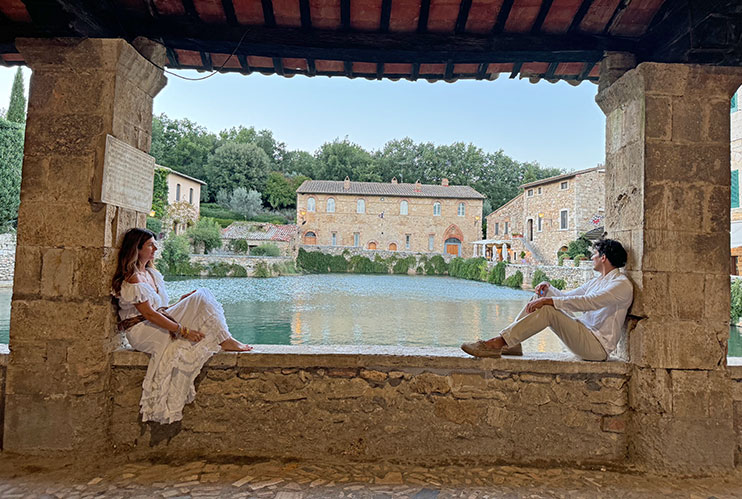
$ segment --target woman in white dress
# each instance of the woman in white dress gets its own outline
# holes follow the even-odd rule
[[[142,420],[166,424],[181,420],[184,405],[193,401],[195,394],[194,381],[206,361],[217,351],[249,351],[253,348],[233,339],[228,330],[222,307],[208,289],[201,288],[182,296],[175,304],[168,306],[168,299],[162,275],[152,265],[157,248],[154,234],[147,229],[133,228],[126,233],[119,253],[117,269],[113,279],[113,294],[118,298],[120,323],[118,328],[125,331],[131,347],[151,355],[143,386],[141,408]]]

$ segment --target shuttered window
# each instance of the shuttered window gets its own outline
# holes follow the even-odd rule
[[[739,170],[733,170],[731,173],[731,208],[739,208]]]

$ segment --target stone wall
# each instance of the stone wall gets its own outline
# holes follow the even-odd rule
[[[139,423],[138,404],[148,358],[144,354],[125,351],[115,353],[112,387],[114,402],[110,432],[115,446],[122,451],[149,454],[238,454],[242,457],[403,461],[429,464],[463,460],[490,463],[605,464],[624,465],[627,450],[628,372],[625,364],[616,362],[598,363],[561,360],[516,359],[468,359],[454,348],[441,355],[440,349],[406,349],[399,356],[385,347],[359,347],[335,354],[321,353],[323,349],[292,355],[303,347],[259,347],[255,354],[217,354],[197,380],[197,399],[185,409],[183,422],[163,428]]]
[[[513,233],[518,234],[523,234],[523,195],[522,191],[520,194],[487,216],[487,239],[498,239],[507,240],[511,238]],[[507,230],[504,229],[507,222]]]
[[[16,237],[15,233],[8,233],[4,234],[0,234],[0,281],[12,281],[14,273],[15,260]]]
[[[735,432],[735,453],[734,462],[737,467],[742,466],[742,362],[738,364],[728,366],[728,370],[732,381],[732,401],[731,399],[733,418],[733,424]],[[719,404],[723,406],[726,401],[720,399]],[[737,359],[732,360],[737,362]]]
[[[242,266],[247,272],[248,276],[254,276],[257,265],[262,262],[267,264],[270,269],[274,264],[287,263],[293,263],[294,259],[290,257],[273,257],[257,256],[235,255],[206,255],[192,254],[189,259],[193,263],[198,263],[202,265],[208,265],[214,263],[219,263],[236,264]]]
[[[580,267],[568,266],[525,265],[515,264],[510,264],[506,266],[506,278],[520,271],[523,275],[523,288],[530,288],[532,283],[533,275],[537,269],[543,270],[550,279],[564,279],[566,283],[566,289],[572,289],[577,287],[592,279],[597,275],[593,270],[591,261],[581,262]],[[493,262],[490,267],[494,265]]]
[[[353,256],[364,256],[372,260],[377,256],[387,259],[393,256],[401,259],[409,256],[413,256],[419,261],[420,257],[430,258],[436,254],[398,251],[378,250],[369,250],[359,247],[342,247],[332,246],[310,245],[300,245],[300,247],[307,251],[318,251],[330,255],[341,255],[346,254],[349,258]],[[440,253],[436,255],[443,257],[445,263],[449,263],[456,256],[444,253]],[[415,271],[414,266],[410,271]]]
[[[470,243],[481,239],[482,211],[482,199],[421,198],[417,197],[404,198],[392,196],[372,196],[312,194],[297,194],[297,210],[304,210],[305,214],[300,214],[298,223],[302,224],[302,217],[306,223],[301,226],[301,242],[305,242],[306,232],[316,233],[316,244],[332,246],[332,233],[336,234],[336,246],[354,246],[354,234],[359,233],[359,246],[365,248],[374,242],[377,248],[386,250],[394,243],[398,250],[406,250],[406,235],[410,236],[410,251],[438,253],[445,251],[444,244],[448,237],[458,237],[461,241],[461,257],[472,257],[473,247]],[[358,199],[365,199],[365,214],[356,214],[356,203]],[[400,215],[400,203],[403,199],[408,202],[408,215]],[[326,213],[328,198],[335,199],[335,212]],[[310,197],[315,199],[316,211],[307,212],[307,201]],[[433,216],[433,205],[436,201],[441,203],[441,216]],[[457,216],[458,204],[465,203],[465,215]],[[429,238],[432,234],[434,240],[433,251],[429,251]]]

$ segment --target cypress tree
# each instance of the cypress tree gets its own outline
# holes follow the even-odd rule
[[[24,124],[26,117],[26,101],[24,93],[24,87],[21,69],[22,68],[18,67],[12,87],[9,106],[6,116],[7,120],[13,122]]]

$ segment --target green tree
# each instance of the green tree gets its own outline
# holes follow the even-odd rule
[[[276,140],[271,131],[266,129],[257,131],[253,126],[248,128],[241,126],[224,130],[219,133],[219,146],[229,143],[254,144],[263,150],[270,159],[272,164],[276,166],[282,162],[286,153],[286,148],[285,144]]]
[[[19,124],[0,118],[0,232],[3,232],[13,225],[17,217],[20,198],[21,170],[22,168],[24,137],[24,127]]]
[[[250,190],[263,191],[271,163],[269,158],[263,150],[254,144],[236,143],[226,143],[218,148],[209,159],[207,166],[207,173],[206,177],[211,197],[216,196],[219,190],[233,191],[240,186]]]
[[[26,120],[26,99],[24,93],[24,85],[21,67],[18,67],[16,72],[11,91],[10,101],[6,117],[7,120],[15,123],[24,124]]]
[[[168,187],[167,180],[168,170],[161,168],[155,168],[154,176],[152,209],[155,213],[155,217],[160,219],[166,216],[168,200]]]
[[[253,189],[249,191],[243,187],[239,187],[233,191],[230,201],[230,209],[235,212],[243,215],[246,219],[250,219],[259,213],[262,207],[261,193]]]
[[[279,172],[271,172],[268,176],[264,193],[270,206],[274,209],[295,205],[296,196],[295,191],[292,191],[290,181],[284,175]]]
[[[164,265],[163,273],[170,274],[176,274],[179,267],[188,264],[190,257],[190,249],[187,237],[183,235],[170,235],[164,242],[160,261],[157,263]]]
[[[317,178],[317,167],[318,163],[314,156],[305,151],[297,150],[287,152],[284,157],[279,166],[281,172],[290,176],[305,176],[313,178]]]
[[[215,135],[196,123],[186,119],[177,120],[168,118],[164,113],[153,117],[152,130],[152,143],[150,153],[156,160],[157,164],[172,168],[187,175],[201,179],[206,179],[206,166],[209,156],[215,151],[217,140]],[[206,195],[206,190],[202,189],[202,200]]]
[[[355,181],[381,182],[382,178],[375,170],[375,163],[371,154],[360,146],[350,142],[347,138],[341,141],[337,139],[322,145],[317,153],[316,158],[318,165],[316,166],[317,174],[316,178],[326,180],[343,180],[346,176]]]
[[[221,247],[221,227],[215,220],[208,218],[201,218],[195,225],[188,230],[186,234],[193,246],[197,248],[203,246],[205,255],[212,250]]]

